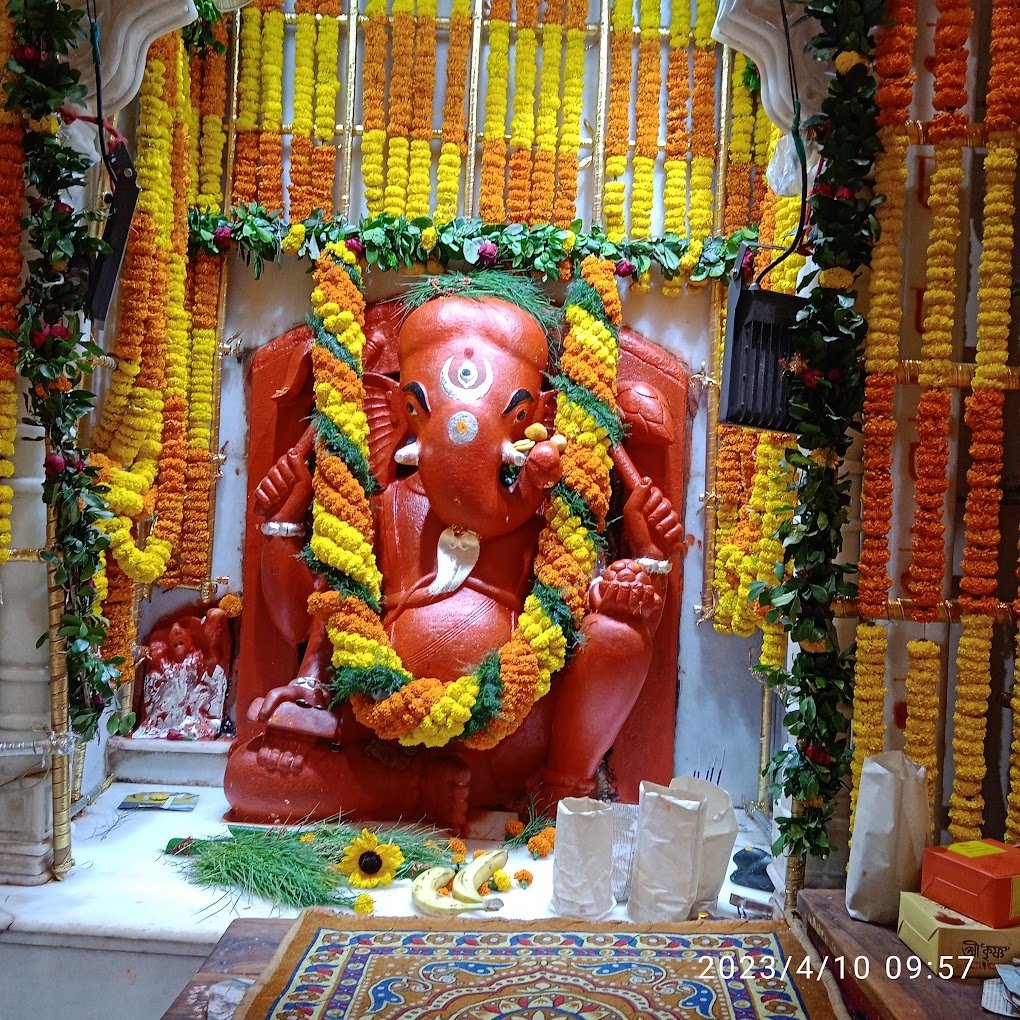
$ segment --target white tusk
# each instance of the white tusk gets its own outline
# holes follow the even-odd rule
[[[394,460],[399,464],[405,466],[417,466],[419,462],[420,447],[417,440],[414,440],[397,451],[394,456]]]
[[[502,458],[502,462],[505,464],[521,467],[525,464],[527,458],[526,453],[516,449],[514,445],[508,441],[504,441],[501,448]]]

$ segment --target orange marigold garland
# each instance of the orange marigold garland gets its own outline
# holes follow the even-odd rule
[[[743,54],[734,54],[732,65],[730,85],[731,95],[729,148],[726,169],[725,208],[724,213],[724,234],[729,235],[750,222],[754,114],[752,97],[746,82],[748,60]]]
[[[632,37],[634,21],[632,0],[620,0],[613,6],[612,19],[613,32],[610,45],[610,74],[607,125],[605,139],[605,178],[603,202],[603,221],[609,241],[620,241],[627,230],[625,214],[626,180],[629,145],[631,98],[631,85],[633,73]]]
[[[636,140],[632,172],[633,176],[630,209],[630,237],[647,238],[651,234],[654,193],[654,167],[658,155],[661,81],[660,73],[659,0],[639,0],[639,29],[636,111],[634,120]]]
[[[307,219],[312,214],[314,194],[312,180],[314,117],[314,94],[316,75],[316,0],[296,0],[295,7],[296,21],[293,84],[293,114],[291,124],[291,146],[289,176],[289,220],[294,223]]]
[[[691,173],[689,218],[690,234],[690,246],[680,264],[689,271],[696,264],[701,255],[704,240],[712,234],[714,201],[713,192],[716,128],[716,44],[711,35],[716,6],[707,0],[698,0],[694,28],[692,108],[691,137]]]
[[[557,125],[560,106],[560,69],[562,55],[563,33],[562,17],[565,5],[559,0],[547,3],[543,20],[541,80],[538,96],[538,106],[535,122],[535,149],[532,161],[530,180],[530,211],[527,219],[533,223],[553,222],[556,185],[556,169]]]
[[[259,152],[259,114],[261,82],[262,16],[259,4],[252,3],[241,10],[240,20],[239,59],[237,83],[237,113],[235,125],[233,176],[231,187],[231,204],[248,204],[256,201]],[[197,142],[198,134],[193,130],[193,143]],[[197,76],[193,74],[193,82]]]
[[[419,91],[419,99],[414,108],[411,129],[408,188],[406,215],[409,220],[428,216],[430,210],[431,180],[432,98],[435,88],[436,26],[436,0],[418,0],[415,24],[414,51],[414,85]]]
[[[1017,667],[1020,662],[1020,632],[1018,632],[1014,652],[1014,667],[1013,686],[1010,703],[1012,715],[1012,724],[1010,749],[1009,790],[1007,801],[1007,808],[1005,837],[1008,842],[1016,844],[1020,842],[1020,672]],[[1020,600],[1014,604],[1014,613],[1020,613]]]
[[[956,315],[956,254],[960,231],[959,193],[963,183],[963,141],[967,120],[961,109],[966,100],[967,41],[972,11],[967,0],[937,0],[939,14],[935,34],[935,80],[933,102],[936,113],[930,129],[935,161],[929,196],[931,218],[919,380],[922,390],[917,410],[916,505],[908,586],[914,605],[914,620],[933,621],[944,590],[946,566],[945,533],[945,499],[948,486],[948,471],[951,394],[948,386],[953,352]]]
[[[385,211],[393,217],[405,214],[406,207],[409,169],[409,138],[413,121],[414,101],[414,39],[415,35],[414,0],[392,0],[392,38],[390,88],[388,119],[386,127],[387,145],[384,204]]]
[[[485,100],[486,110],[483,134],[479,199],[479,216],[485,223],[503,223],[506,218],[505,195],[507,156],[507,147],[505,139],[509,76],[509,34],[510,0],[491,0],[489,7],[489,52],[486,65],[488,81]]]
[[[284,39],[284,17],[279,0],[254,0],[262,12],[261,83],[261,131],[259,137],[259,164],[257,176],[258,202],[269,209],[283,208],[282,128],[283,122],[282,92]]]
[[[575,218],[579,166],[580,124],[583,104],[587,0],[566,0],[566,34],[562,109],[556,158],[556,195],[552,222],[562,228],[568,227]]]
[[[691,15],[690,0],[672,0],[667,72],[666,127],[663,200],[664,231],[682,236],[687,233],[686,219],[688,194],[688,155],[690,151],[690,137],[688,126],[691,89],[691,67],[689,47],[691,28]],[[681,278],[663,281],[663,293],[667,295],[680,293],[682,289]]]
[[[336,132],[336,97],[339,85],[338,70],[339,60],[340,0],[319,0],[316,42],[316,72],[314,122],[314,136],[316,145],[312,155],[311,205],[313,209],[320,209],[326,218],[333,215],[333,191],[336,168],[336,149],[334,143]]]
[[[467,79],[467,65],[471,36],[471,0],[454,0],[450,18],[449,38],[446,60],[446,85],[443,110],[442,143],[437,172],[436,222],[442,224],[450,221],[457,215],[460,181],[465,145],[464,103]]]
[[[216,52],[215,47],[210,47],[202,58],[202,85],[200,110],[201,124],[201,136],[199,146],[199,177],[197,183],[198,192],[196,203],[200,208],[219,211],[223,203],[223,160],[227,139],[224,123],[226,108],[226,54]],[[227,39],[226,21],[218,20],[214,29],[214,37],[217,43],[225,47]],[[178,120],[186,116],[186,105],[182,103],[177,114]]]
[[[365,0],[364,57],[362,68],[363,122],[364,131],[361,142],[361,168],[364,196],[369,217],[383,212],[385,192],[384,158],[386,141],[387,56],[389,27],[385,0]]]
[[[378,614],[382,583],[372,547],[373,529],[367,494],[363,487],[368,457],[360,366],[364,342],[364,302],[353,254],[340,244],[330,244],[316,265],[314,298],[316,339],[313,355],[319,435],[314,483],[313,528],[306,559],[333,589],[310,596],[309,611],[323,621],[333,646],[334,687],[340,699],[350,700],[356,716],[382,738],[437,747],[459,737],[469,748],[489,748],[518,728],[535,700],[547,694],[552,676],[566,662],[568,630],[579,625],[587,604],[587,591],[597,559],[596,540],[589,526],[602,528],[609,503],[610,435],[564,388],[558,395],[555,429],[566,438],[562,482],[551,492],[535,565],[536,588],[526,600],[511,639],[474,671],[449,683],[409,675],[390,644]],[[609,396],[598,414],[615,417],[616,331],[621,315],[613,266],[588,257],[581,265],[583,296],[567,300],[567,324],[559,370],[572,381],[581,367],[594,372],[598,392]],[[498,713],[481,691],[499,686]],[[578,438],[595,432],[596,446],[580,445]],[[580,498],[587,506],[588,525],[577,516]]]
[[[514,57],[514,99],[510,130],[510,151],[506,209],[507,219],[511,222],[530,222],[532,150],[535,136],[535,108],[538,6],[538,0],[517,0],[516,8],[517,22],[517,33]]]

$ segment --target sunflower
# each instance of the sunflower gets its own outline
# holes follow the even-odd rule
[[[404,856],[396,844],[380,844],[377,836],[367,829],[363,829],[361,835],[345,848],[342,860],[336,865],[336,869],[348,877],[350,885],[359,888],[374,888],[387,885],[392,882],[397,871],[404,864]]]

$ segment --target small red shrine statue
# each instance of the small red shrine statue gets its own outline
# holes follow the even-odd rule
[[[616,470],[607,560],[591,583],[579,649],[517,730],[489,750],[472,750],[455,740],[439,748],[410,748],[379,738],[356,719],[348,704],[330,708],[331,639],[305,607],[310,594],[326,585],[298,558],[307,541],[315,436],[306,421],[311,400],[311,331],[303,326],[262,348],[253,365],[244,615],[239,665],[238,734],[224,781],[233,820],[296,821],[343,813],[347,818],[429,820],[462,831],[471,809],[519,808],[530,799],[551,811],[562,796],[592,794],[600,765],[611,796],[634,801],[641,778],[669,780],[673,765],[683,505],[692,404],[687,371],[672,356],[625,328],[621,330],[617,405],[628,431],[626,447],[612,450]],[[547,496],[560,477],[561,437],[549,434],[556,392],[548,389],[549,337],[532,313],[499,297],[438,296],[413,310],[382,302],[366,310],[364,365],[371,468],[382,489],[372,498],[376,557],[383,576],[382,623],[394,649],[410,672],[451,682],[509,639],[528,593]]]

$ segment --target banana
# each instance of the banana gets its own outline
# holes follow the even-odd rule
[[[493,911],[498,910],[504,905],[497,897],[484,900],[476,894],[477,902],[464,902],[453,897],[441,895],[438,890],[456,876],[453,868],[433,867],[424,871],[412,881],[412,900],[415,906],[422,914],[435,917],[443,917],[468,911],[483,910]]]
[[[495,871],[504,867],[509,856],[506,850],[501,849],[487,852],[478,856],[457,873],[453,883],[453,895],[460,901],[476,904],[482,903],[483,899],[478,892],[479,887],[490,880]]]

